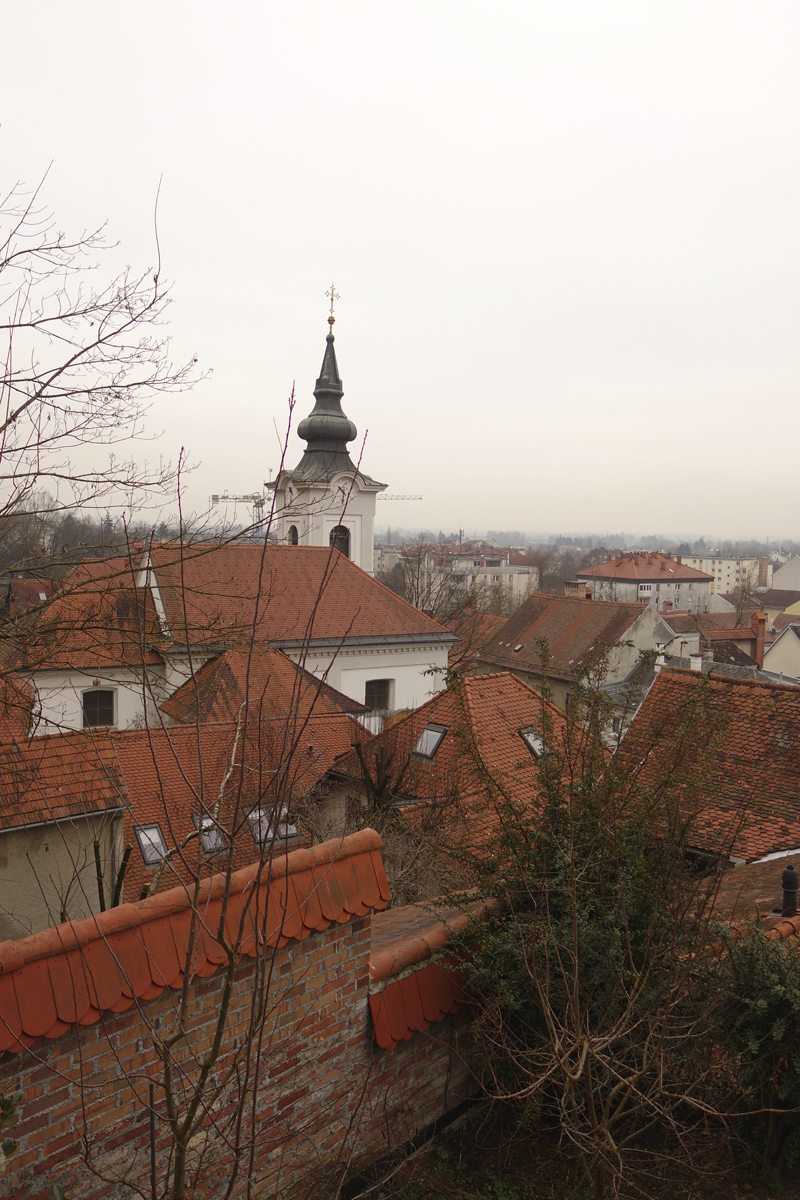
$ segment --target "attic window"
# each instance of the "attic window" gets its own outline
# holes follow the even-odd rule
[[[135,828],[135,834],[145,865],[149,867],[154,867],[166,856],[167,852],[166,844],[159,824],[155,823]]]
[[[44,601],[48,598],[47,597],[46,593],[41,591],[37,594],[39,595],[39,599],[40,601]]]
[[[115,721],[114,706],[114,690],[93,689],[84,692],[82,696],[83,720],[83,727],[88,728],[113,726]]]
[[[194,821],[195,827],[201,831],[202,848],[206,855],[213,856],[223,853],[226,848],[225,838],[216,821],[212,816],[203,816],[202,818],[195,816]]]
[[[251,810],[247,818],[248,826],[255,842],[260,846],[276,840],[283,841],[298,837],[299,833],[297,826],[287,820],[287,810],[284,805],[280,811],[280,816],[275,830],[273,833],[273,809],[258,808]]]
[[[447,727],[430,722],[423,730],[414,747],[414,753],[429,759],[433,759],[447,731]]]
[[[543,737],[531,725],[518,730],[519,734],[534,757],[537,761],[545,752],[545,745]]]
[[[513,652],[518,652],[523,648],[523,644],[521,643],[516,645],[515,645],[513,649]]]

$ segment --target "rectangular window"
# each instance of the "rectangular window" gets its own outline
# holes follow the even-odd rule
[[[390,707],[391,680],[387,679],[367,680],[365,687],[365,703],[371,712],[388,712]]]
[[[545,750],[545,746],[543,738],[532,726],[528,726],[517,731],[536,760],[541,757]]]
[[[135,834],[145,865],[149,867],[154,867],[166,856],[167,850],[165,841],[159,824],[155,823],[135,828]]]
[[[419,737],[414,747],[414,753],[430,759],[434,757],[447,731],[447,727],[433,723],[426,726]]]
[[[195,816],[193,820],[196,828],[201,830],[202,847],[205,854],[212,857],[224,852],[226,848],[226,840],[215,819],[211,816],[203,816],[202,818]]]
[[[114,705],[114,690],[93,689],[82,694],[83,716],[83,728],[113,726],[115,722]]]
[[[280,811],[278,822],[273,831],[273,819],[274,813],[272,809],[258,808],[251,810],[247,818],[248,826],[255,842],[259,846],[276,840],[283,841],[299,837],[299,831],[296,825],[287,820],[287,807],[283,806]]]

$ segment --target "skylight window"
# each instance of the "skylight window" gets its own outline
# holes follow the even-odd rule
[[[204,853],[210,856],[214,856],[224,852],[226,848],[225,838],[213,816],[194,817],[195,827],[201,831],[202,846]]]
[[[247,818],[248,826],[255,842],[260,846],[275,840],[283,841],[298,837],[299,831],[296,825],[288,821],[287,810],[285,806],[281,808],[279,819],[273,832],[273,820],[274,812],[270,809],[260,808],[252,809]]]
[[[135,828],[135,834],[145,865],[149,867],[155,867],[167,855],[167,847],[159,824],[156,823]]]
[[[426,726],[419,737],[414,747],[414,753],[432,760],[447,732],[447,727],[432,722]]]
[[[529,750],[537,760],[545,753],[545,745],[543,737],[531,726],[522,728],[518,731]]]
[[[523,644],[521,643],[516,645],[515,645],[513,649],[513,652],[518,652],[523,648]]]

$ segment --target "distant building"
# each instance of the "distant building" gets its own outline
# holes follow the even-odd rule
[[[641,651],[670,652],[675,634],[653,607],[638,603],[602,602],[534,594],[487,641],[473,656],[478,671],[509,670],[539,690],[546,690],[556,705],[565,711],[574,686],[582,676],[604,653],[608,654],[602,685],[609,688],[625,683],[639,667]],[[548,646],[549,656],[543,655],[543,643]]]
[[[795,555],[786,563],[774,570],[771,585],[774,589],[789,590],[800,590],[800,557]]]
[[[683,556],[682,562],[711,576],[710,593],[730,593],[744,587],[750,590],[773,587],[773,566],[768,558],[725,558],[718,556],[697,557]],[[800,589],[800,581],[796,586]]]
[[[591,583],[593,600],[647,603],[661,613],[677,610],[688,612],[704,612],[708,610],[712,575],[685,564],[680,555],[675,558],[659,552],[632,552],[613,557],[602,563],[575,573],[577,580]]]

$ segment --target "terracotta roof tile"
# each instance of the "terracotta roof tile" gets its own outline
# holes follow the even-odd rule
[[[660,672],[617,752],[644,785],[653,785],[665,778],[671,778],[675,796],[686,794],[687,844],[710,853],[731,854],[750,863],[766,854],[800,846],[800,811],[796,802],[800,772],[800,689],[761,682],[666,668]],[[707,768],[698,794],[692,785],[693,773],[701,760]]]
[[[191,892],[181,886],[145,901],[126,905],[16,941],[0,943],[0,1051],[16,1052],[42,1038],[60,1037],[75,1023],[87,1025],[99,1021],[104,1012],[125,1010],[134,999],[155,999],[165,987],[180,988],[186,963],[185,927],[182,922],[191,905]],[[306,904],[283,913],[272,888],[280,880],[293,883],[295,895],[313,889],[319,901],[338,923],[344,923],[366,908],[360,897],[339,886],[340,874],[351,876],[350,858],[368,858],[372,865],[382,842],[374,830],[364,830],[349,837],[306,850],[296,851],[273,861],[270,869],[252,865],[232,874],[229,894],[231,902],[248,900],[253,926],[266,922],[268,945],[287,939],[290,926],[299,939],[328,922],[307,926],[307,917],[319,912]],[[227,953],[210,931],[217,929],[222,909],[223,877],[217,876],[202,883],[198,900],[204,912],[203,941],[206,957],[200,976],[212,974],[220,962],[227,961]],[[257,953],[255,939],[240,944],[234,930],[239,956],[252,957]],[[385,906],[372,890],[370,909]],[[386,876],[376,881],[382,896]]]
[[[602,563],[574,572],[577,579],[595,579],[623,581],[657,581],[661,582],[688,581],[712,581],[715,577],[678,561],[670,556],[654,552],[652,553],[628,553],[611,558]]]
[[[580,600],[537,593],[524,602],[499,631],[492,636],[478,653],[477,659],[506,669],[529,668],[535,671],[541,669],[541,661],[537,644],[537,639],[546,639],[551,656],[548,671],[571,678],[603,647],[610,647],[622,638],[633,623],[645,611],[645,606],[637,603],[603,602]]]
[[[203,665],[200,670],[160,706],[167,715],[179,723],[202,721],[236,721],[247,697],[249,714],[273,718],[301,717],[337,713],[361,713],[366,711],[365,706],[344,695],[297,664],[280,651],[257,645],[251,653],[245,649],[227,650]]]
[[[450,808],[444,819],[450,823],[452,838],[465,837],[470,843],[485,844],[500,827],[499,809],[492,806],[492,796],[500,804],[500,789],[522,805],[539,803],[539,765],[518,731],[532,726],[540,731],[545,719],[556,737],[566,737],[567,721],[564,714],[523,681],[506,672],[489,675],[469,676],[456,686],[450,687],[377,735],[363,751],[368,765],[380,754],[397,777],[402,770],[397,803],[405,803],[404,812],[408,819],[424,821],[429,802]],[[428,724],[438,725],[447,730],[431,760],[413,752],[418,740]],[[336,761],[334,774],[360,783],[364,774],[355,751]]]
[[[258,636],[274,643],[312,639],[343,639],[384,635],[446,636],[447,631],[355,565],[343,555],[323,547],[237,545],[193,547],[185,552],[182,563],[174,547],[153,547],[151,557],[173,640],[180,643],[188,639],[194,643],[234,639],[249,632],[255,613],[255,595],[260,596],[257,618]]]

